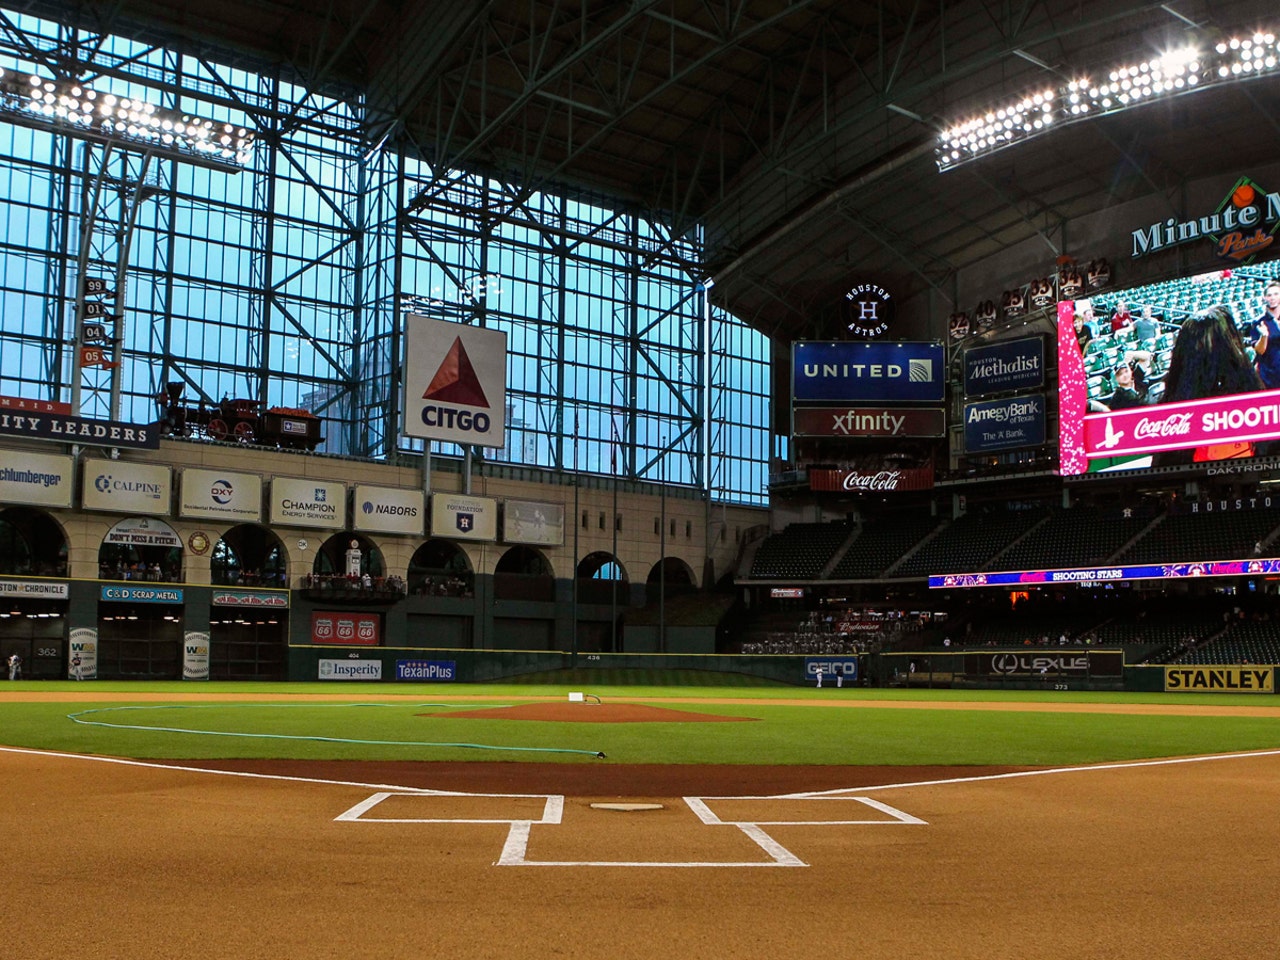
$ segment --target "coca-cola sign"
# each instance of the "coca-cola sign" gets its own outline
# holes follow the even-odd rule
[[[928,489],[933,486],[933,468],[892,469],[887,467],[879,469],[817,469],[809,471],[810,486],[811,490],[836,491],[851,493],[881,493]]]
[[[1111,457],[1234,443],[1246,443],[1280,439],[1280,390],[1270,390],[1230,396],[1118,410],[1086,416],[1083,422],[1084,451],[1088,458]]]
[[[1161,417],[1145,417],[1139,420],[1134,427],[1134,438],[1140,440],[1159,439],[1163,438],[1185,436],[1190,435],[1192,413],[1180,413]]]
[[[847,491],[888,491],[895,490],[901,477],[901,470],[883,470],[873,474],[863,474],[853,471],[846,474],[842,482],[843,489]]]

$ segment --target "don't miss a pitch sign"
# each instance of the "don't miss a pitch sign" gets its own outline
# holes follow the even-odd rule
[[[458,444],[500,448],[505,445],[504,419],[506,386],[506,336],[504,332],[410,315],[406,319],[403,416],[403,433],[407,436],[453,442]]]

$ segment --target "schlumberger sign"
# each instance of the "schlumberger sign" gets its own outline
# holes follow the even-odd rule
[[[1242,177],[1213,213],[1184,221],[1171,217],[1132,232],[1132,258],[1136,259],[1152,253],[1201,239],[1213,240],[1217,246],[1216,256],[1237,263],[1248,263],[1256,255],[1273,244],[1276,232],[1280,227],[1280,193],[1267,193],[1246,177]]]

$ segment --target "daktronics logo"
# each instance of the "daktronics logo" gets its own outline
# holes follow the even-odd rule
[[[488,433],[493,425],[487,413],[456,408],[459,406],[489,408],[489,403],[460,337],[455,338],[446,356],[437,370],[421,399],[436,402],[423,405],[420,415],[423,425],[479,433]]]
[[[1161,419],[1142,418],[1134,427],[1134,439],[1148,439],[1183,436],[1191,434],[1192,413],[1178,413]]]
[[[226,505],[231,501],[234,493],[232,485],[230,482],[224,479],[216,480],[211,486],[210,493],[211,498],[217,503],[221,505]]]

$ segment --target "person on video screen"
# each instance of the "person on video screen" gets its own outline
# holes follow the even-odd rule
[[[1255,352],[1257,370],[1268,390],[1280,388],[1280,279],[1274,279],[1267,283],[1264,293],[1265,310],[1251,325],[1250,344]]]
[[[1101,398],[1101,403],[1109,410],[1125,409],[1144,405],[1147,401],[1147,395],[1143,386],[1139,384],[1135,375],[1135,370],[1128,360],[1122,360],[1115,368],[1113,374],[1114,389],[1111,394]]]
[[[1227,307],[1217,306],[1182,323],[1171,354],[1161,402],[1167,403],[1227,396],[1265,390],[1265,383],[1249,358],[1242,336]],[[1155,454],[1152,466],[1163,466],[1270,454],[1277,444],[1271,441],[1261,445],[1267,449],[1256,449],[1251,442],[1217,444],[1192,450],[1178,450]]]

